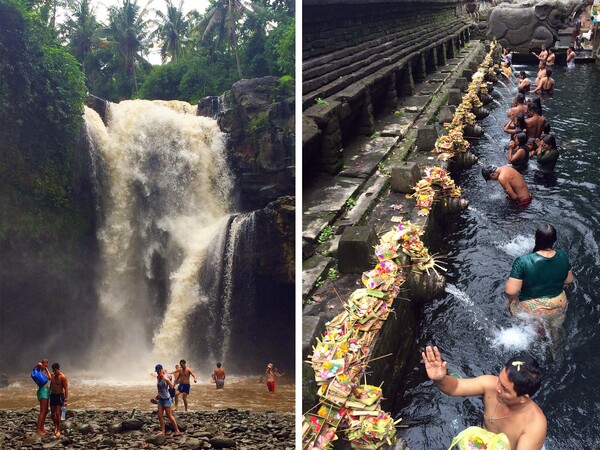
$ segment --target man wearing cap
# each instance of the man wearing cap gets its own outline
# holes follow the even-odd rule
[[[267,387],[270,392],[274,392],[275,388],[275,378],[283,376],[285,373],[282,374],[278,373],[277,369],[275,368],[274,367],[272,363],[268,363],[265,375]]]
[[[482,168],[482,176],[486,181],[493,180],[498,181],[504,189],[506,193],[512,200],[517,201],[518,204],[524,206],[531,203],[532,197],[524,180],[520,173],[515,169],[509,166],[502,166],[498,167],[490,165]]]

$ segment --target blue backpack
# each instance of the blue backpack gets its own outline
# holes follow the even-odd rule
[[[32,371],[31,373],[31,377],[34,381],[39,387],[43,386],[49,381],[46,375],[36,366]]]

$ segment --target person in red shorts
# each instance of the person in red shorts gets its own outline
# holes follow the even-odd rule
[[[268,363],[265,375],[267,387],[270,392],[274,392],[275,390],[275,378],[283,376],[286,373],[278,373],[277,369],[275,368],[274,367],[272,363]]]

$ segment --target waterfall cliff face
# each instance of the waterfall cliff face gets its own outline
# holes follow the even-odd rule
[[[231,178],[225,160],[224,137],[213,119],[195,116],[195,108],[182,102],[154,102],[135,100],[110,105],[109,125],[105,126],[94,111],[86,109],[85,116],[92,147],[92,159],[97,178],[99,225],[98,236],[102,257],[101,277],[97,284],[100,301],[100,312],[95,353],[100,361],[110,361],[111,366],[131,364],[133,356],[143,362],[163,358],[174,361],[185,357],[187,318],[202,300],[198,279],[206,251],[221,227],[228,223]]]

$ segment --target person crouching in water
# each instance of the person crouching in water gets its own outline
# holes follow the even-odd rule
[[[171,408],[173,400],[169,392],[169,389],[173,389],[174,385],[161,364],[157,364],[155,368],[157,375],[157,394],[156,399],[158,403],[158,415],[161,431],[158,435],[165,435],[165,422],[163,414],[165,412],[172,426],[176,436],[181,434]]]
[[[555,250],[553,247],[557,240],[557,233],[553,226],[545,223],[540,225],[535,232],[535,244],[532,252],[518,257],[514,262],[508,279],[505,286],[505,292],[508,298],[508,304],[509,310],[512,315],[523,312],[544,320],[548,323],[554,338],[558,337],[558,332],[564,321],[568,304],[564,287],[573,282],[572,265],[565,251],[560,249]]]
[[[535,157],[536,157],[539,169],[535,173],[535,178],[546,180],[551,180],[554,176],[554,170],[560,155],[557,146],[555,137],[551,134],[547,134],[540,140],[536,141]]]

